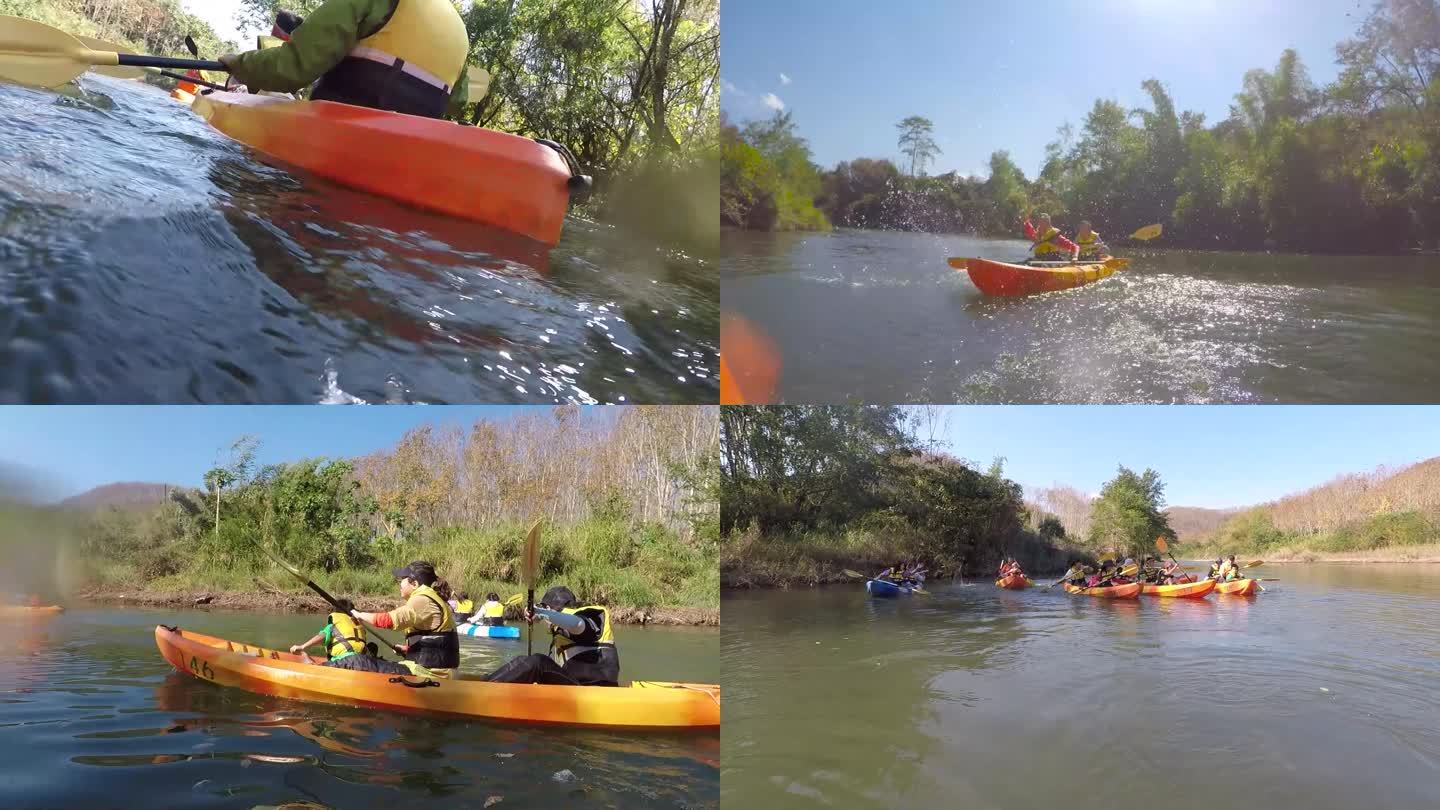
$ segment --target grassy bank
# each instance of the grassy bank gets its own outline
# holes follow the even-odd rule
[[[1267,563],[1287,564],[1292,563],[1352,563],[1356,564],[1375,563],[1440,563],[1440,542],[1419,545],[1351,551],[1321,552],[1300,547],[1272,549],[1265,551],[1263,557]],[[1220,554],[1201,549],[1187,552],[1187,556],[1195,556],[1201,558],[1212,558]],[[1236,552],[1237,558],[1250,555]]]
[[[566,584],[583,600],[609,606],[619,619],[643,623],[718,624],[719,596],[716,555],[657,525],[593,518],[567,526],[547,527],[543,534],[539,591],[554,585]],[[86,565],[79,593],[86,598],[166,606],[187,605],[209,596],[208,604],[244,609],[317,610],[322,604],[295,578],[256,551],[242,555],[187,555],[181,543],[161,548],[139,549]],[[454,589],[478,599],[491,590],[506,597],[522,591],[519,566],[526,526],[501,524],[483,529],[446,530],[420,542],[381,544],[365,565],[306,570],[327,592],[378,608],[391,608],[399,597],[389,570],[417,559],[430,560]]]
[[[1440,522],[1427,511],[1416,509],[1377,512],[1362,518],[1332,519],[1326,528],[1305,530],[1296,527],[1320,522],[1315,520],[1302,521],[1290,513],[1311,505],[1298,502],[1315,499],[1308,493],[1288,500],[1296,502],[1255,508],[1229,519],[1214,535],[1187,543],[1186,553],[1206,558],[1232,554],[1278,561],[1391,562],[1440,561]],[[1333,510],[1343,499],[1332,496],[1327,502]]]

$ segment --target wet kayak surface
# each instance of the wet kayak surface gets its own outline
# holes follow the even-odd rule
[[[0,84],[0,384],[0,402],[162,402],[341,403],[345,402],[694,403],[718,400],[718,289],[713,260],[646,242],[612,226],[571,216],[555,249],[470,222],[423,212],[272,163],[221,134],[155,87],[86,74],[75,87],[56,93]]]
[[[270,697],[208,683],[173,670],[155,648],[154,625],[161,622],[278,647],[306,640],[325,620],[319,616],[121,609],[79,605],[57,616],[7,624],[0,637],[0,744],[7,752],[7,767],[0,774],[0,793],[27,807],[116,807],[115,796],[144,794],[146,808],[248,808],[307,800],[329,807],[418,807],[439,800],[451,806],[480,808],[494,796],[505,806],[712,808],[719,807],[719,733],[641,733],[541,727],[406,714]],[[719,675],[719,634],[712,630],[620,626],[615,630],[622,650],[622,676],[717,683]],[[462,639],[462,671],[485,672],[525,650],[525,640]]]
[[[1074,808],[1081,810],[1155,807],[1202,810],[1241,799],[1250,808],[1440,807],[1440,694],[1434,687],[1440,644],[1432,619],[1440,608],[1440,565],[1265,565],[1266,592],[1252,597],[1096,599],[1040,588],[1004,591],[987,580],[965,588],[951,581],[926,584],[934,596],[876,601],[855,585],[783,592],[725,592],[721,679],[726,691],[721,800],[725,807],[847,808],[872,807]]]
[[[1431,403],[1440,398],[1440,355],[1431,350],[1440,337],[1440,256],[1354,257],[1117,249],[1132,265],[1106,279],[1061,292],[1014,298],[984,297],[965,274],[946,265],[946,257],[1023,258],[1027,242],[873,231],[840,231],[829,234],[775,234],[725,230],[721,234],[723,308],[746,319],[774,343],[782,365],[775,397],[789,402],[1158,403]]]

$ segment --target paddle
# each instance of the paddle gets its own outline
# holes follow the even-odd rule
[[[1056,585],[1070,580],[1075,574],[1079,573],[1082,568],[1078,563],[1070,567],[1060,578],[1046,587],[1047,590],[1051,589]]]
[[[522,583],[526,589],[527,637],[527,654],[533,654],[533,613],[531,609],[534,604],[534,592],[539,564],[539,535],[540,521],[537,520],[527,534],[522,561]]]
[[[339,612],[345,612],[336,599],[313,581],[308,578],[296,568],[272,552],[262,544],[246,534],[247,539],[275,562],[304,583]],[[399,656],[404,657],[406,653],[376,631],[372,629],[371,633]]]
[[[121,79],[142,79],[146,73],[139,68],[114,65],[116,66],[93,66],[89,68],[95,73]],[[106,51],[113,51],[120,53],[133,54],[134,51],[117,44],[89,37],[78,35],[73,36],[91,50]]]
[[[842,569],[842,573],[848,577],[869,581],[875,579],[850,569]],[[910,590],[914,593],[922,595],[931,595],[929,592],[918,586],[913,586]]]
[[[40,22],[11,16],[0,16],[0,79],[19,84],[43,87],[55,87],[70,82],[92,66],[113,66],[152,67],[227,71],[220,62],[213,62],[121,53],[115,51],[91,49],[70,34]]]

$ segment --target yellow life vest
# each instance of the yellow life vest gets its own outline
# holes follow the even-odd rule
[[[442,613],[442,623],[440,627],[426,630],[414,629],[411,633],[422,634],[443,633],[455,630],[456,626],[453,613],[447,601],[441,598],[439,594],[429,586],[421,585],[412,590],[412,598],[416,593],[425,596],[432,600],[440,609]]]
[[[474,612],[474,607],[473,600],[467,600],[469,599],[458,602],[456,610],[458,613],[468,615]]]
[[[1100,254],[1098,246],[1104,243],[1097,232],[1092,231],[1088,236],[1080,235],[1074,240],[1080,249],[1080,258],[1097,258]]]
[[[482,618],[503,618],[505,611],[505,607],[503,603],[496,601],[487,601],[482,607],[481,612]]]
[[[364,628],[349,615],[333,611],[329,616],[330,625],[334,630],[325,637],[327,656],[330,660],[338,660],[364,651],[366,635]]]
[[[599,606],[588,606],[576,608],[567,608],[560,612],[571,615],[578,615],[601,625],[597,633],[587,622],[585,631],[575,636],[564,634],[557,628],[552,627],[551,655],[557,655],[562,662],[573,656],[603,646],[614,647],[614,638],[607,608]]]
[[[1061,235],[1059,229],[1052,226],[1049,230],[1039,236],[1033,246],[1034,253],[1037,258],[1054,258],[1053,254],[1061,254],[1068,259],[1069,253],[1053,241]]]
[[[470,44],[465,24],[453,4],[447,0],[398,0],[395,10],[379,31],[358,41],[350,56],[367,58],[378,53],[403,60],[406,64],[420,68],[443,83],[448,90],[454,87],[462,72],[468,57]]]

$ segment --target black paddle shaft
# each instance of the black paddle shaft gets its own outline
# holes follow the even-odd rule
[[[149,67],[204,70],[228,72],[228,67],[217,61],[196,60],[146,55],[139,55],[118,53],[118,65],[137,67]]]
[[[322,598],[329,603],[339,612],[340,606],[335,598],[311,580],[307,580],[306,584]],[[374,632],[375,637],[383,642],[397,654],[403,657],[405,653],[377,632]]]

